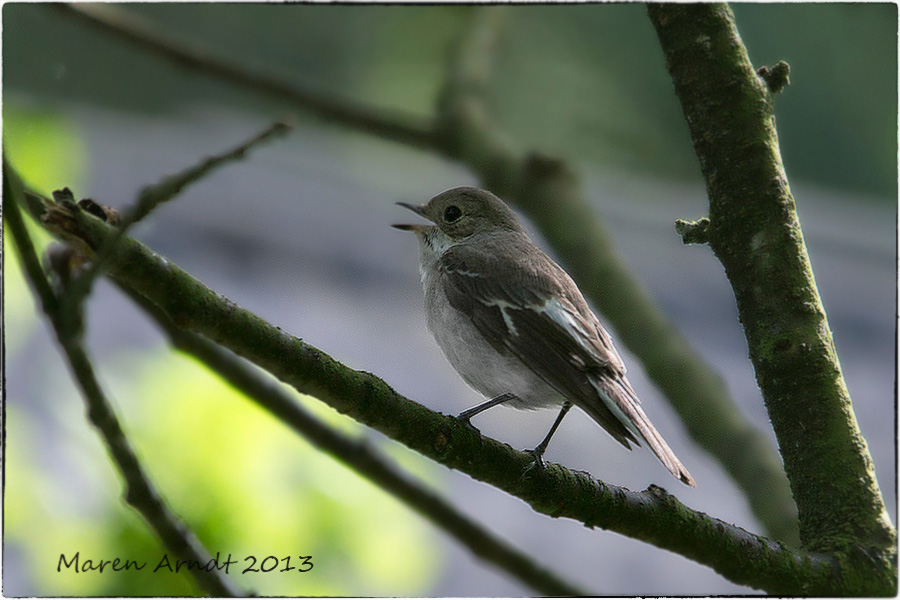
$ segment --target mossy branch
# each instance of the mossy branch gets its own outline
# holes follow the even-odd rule
[[[687,221],[680,219],[676,220],[675,225],[675,230],[682,238],[684,245],[695,244],[708,244],[708,236],[709,218],[702,218],[697,221]]]
[[[176,65],[282,101],[338,125],[436,153],[467,165],[482,180],[482,185],[517,205],[536,225],[578,283],[618,333],[624,345],[642,361],[648,375],[671,402],[695,441],[721,463],[745,494],[753,510],[770,535],[793,546],[799,543],[795,508],[779,457],[766,437],[736,407],[720,375],[713,371],[669,320],[641,283],[634,278],[587,198],[573,170],[559,158],[519,151],[496,125],[484,101],[483,92],[488,85],[499,32],[508,11],[499,6],[473,7],[473,18],[452,53],[438,107],[437,118],[432,121],[375,109],[234,65],[208,51],[164,34],[152,23],[111,4],[56,4],[62,12],[172,61]]]
[[[162,179],[159,183],[147,186],[141,190],[136,201],[121,214],[112,209],[98,205],[89,199],[80,200],[82,207],[105,216],[107,221],[118,225],[118,234],[109,240],[104,247],[99,250],[95,259],[85,270],[72,280],[66,295],[62,300],[65,308],[81,304],[90,292],[93,282],[104,267],[108,255],[112,253],[119,237],[123,236],[137,223],[143,219],[158,207],[174,198],[186,187],[201,180],[213,170],[227,163],[244,158],[247,152],[256,146],[274,137],[283,135],[294,126],[288,122],[276,122],[248,140],[225,152],[208,157],[189,167]]]
[[[312,415],[281,387],[237,356],[199,335],[175,326],[167,314],[152,302],[130,288],[121,288],[156,322],[178,349],[193,356],[241,392],[319,449],[330,455],[402,502],[453,538],[485,562],[493,565],[540,594],[550,596],[583,596],[585,592],[570,584],[536,560],[520,551],[459,511],[445,499],[414,478],[363,439],[355,438],[337,431]]]
[[[774,118],[774,95],[786,80],[788,68],[780,65],[762,75],[753,69],[735,26],[731,9],[725,4],[655,4],[648,7],[683,109],[707,185],[709,207],[708,244],[723,265],[733,289],[760,388],[778,440],[785,466],[799,510],[801,541],[805,549],[835,553],[847,569],[844,584],[879,595],[896,593],[896,533],[887,515],[866,443],[859,430],[807,254],[795,206],[781,160]]]
[[[551,463],[542,473],[525,476],[534,457],[484,436],[455,418],[442,415],[401,396],[379,377],[344,366],[323,352],[291,336],[212,291],[184,271],[131,238],[124,237],[110,261],[108,272],[117,282],[154,302],[178,327],[196,332],[250,360],[302,393],[313,395],[346,415],[381,432],[425,456],[521,498],[542,514],[574,519],[590,527],[601,527],[675,552],[709,566],[733,582],[783,594],[814,594],[833,589],[840,577],[839,566],[827,556],[796,551],[684,506],[661,488],[654,486],[640,493],[598,481],[589,476]],[[50,231],[87,252],[102,245],[115,229],[71,203],[51,205],[44,220]]]
[[[665,314],[640,281],[636,279],[613,244],[611,236],[586,197],[577,175],[563,159],[536,153],[523,154],[515,150],[490,117],[483,95],[506,11],[502,6],[478,7],[453,52],[439,106],[441,136],[444,152],[469,166],[479,175],[486,186],[517,205],[535,224],[583,290],[612,325],[625,346],[641,360],[647,374],[673,405],[693,439],[719,461],[746,495],[752,509],[769,534],[790,545],[798,544],[796,509],[778,456],[767,437],[749,422],[733,401],[721,376],[710,368]]]
[[[4,222],[8,225],[15,246],[22,260],[26,277],[41,302],[41,307],[50,322],[86,405],[88,418],[97,430],[106,446],[112,461],[125,483],[125,501],[138,511],[168,549],[181,559],[201,566],[210,564],[213,559],[193,533],[169,508],[146,473],[128,439],[114,410],[97,379],[93,364],[84,347],[79,318],[72,318],[64,314],[64,309],[43,273],[19,208],[25,199],[20,179],[3,160]],[[217,569],[209,570],[198,568],[188,570],[200,587],[213,597],[235,597],[247,595]],[[80,305],[67,307],[66,311],[82,310]]]

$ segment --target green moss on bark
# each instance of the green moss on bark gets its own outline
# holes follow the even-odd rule
[[[666,55],[668,68],[685,113],[706,182],[710,205],[709,245],[724,267],[733,289],[755,371],[777,438],[799,512],[801,540],[806,549],[839,553],[848,572],[844,583],[859,593],[888,593],[896,587],[896,533],[887,516],[869,454],[857,424],[805,248],[795,206],[782,165],[774,123],[773,93],[751,66],[727,5],[651,5],[650,12]],[[855,560],[845,549],[858,547],[867,560]]]
[[[598,482],[588,475],[550,464],[544,471],[528,472],[533,457],[482,435],[456,419],[438,414],[397,394],[387,383],[368,373],[353,370],[218,295],[168,261],[156,255],[132,239],[124,237],[109,263],[110,274],[123,286],[148,298],[181,326],[216,341],[303,392],[317,397],[336,409],[439,462],[518,497],[546,515],[576,519],[590,527],[601,527],[674,551],[715,569],[729,580],[779,594],[826,593],[837,576],[836,565],[826,556],[786,550],[782,545],[688,508],[659,487],[640,493]],[[87,248],[95,248],[114,231],[99,220],[77,211],[69,216],[67,207],[60,207],[53,219],[53,231]]]

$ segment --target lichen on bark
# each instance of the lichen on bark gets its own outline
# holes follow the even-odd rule
[[[732,286],[758,383],[774,428],[799,512],[801,540],[804,549],[835,553],[847,569],[845,585],[853,578],[859,592],[883,594],[896,590],[896,533],[885,510],[868,449],[858,427],[804,243],[795,204],[782,163],[774,118],[774,93],[782,88],[754,70],[736,29],[730,8],[723,4],[671,5],[653,4],[648,9],[666,56],[666,62],[684,111],[707,186],[709,198],[709,246],[720,261]],[[783,76],[775,83],[785,83],[787,66],[777,69]],[[862,549],[853,560],[848,548]]]

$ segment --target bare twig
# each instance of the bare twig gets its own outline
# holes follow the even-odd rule
[[[152,25],[109,4],[62,5],[59,9],[172,60],[178,65],[210,74],[222,80],[256,92],[272,95],[335,123],[446,156],[465,163],[481,178],[483,185],[516,204],[532,219],[583,289],[617,331],[624,345],[643,362],[646,372],[672,403],[694,440],[719,461],[745,493],[755,513],[770,534],[791,545],[799,543],[795,507],[779,456],[766,437],[752,425],[736,406],[719,374],[712,370],[665,315],[641,283],[637,282],[615,249],[608,234],[585,197],[575,174],[561,159],[519,152],[493,123],[481,95],[490,72],[490,62],[504,7],[479,7],[449,67],[436,123],[418,122],[306,90],[265,75],[258,75],[160,33]]]
[[[196,567],[188,569],[201,588],[214,597],[234,597],[246,595],[216,569],[207,570],[203,568],[214,560],[191,531],[172,513],[147,476],[132,448],[110,403],[98,382],[91,362],[83,346],[80,331],[66,326],[71,320],[60,318],[60,306],[43,272],[19,209],[23,198],[21,182],[4,161],[3,166],[5,221],[8,225],[16,248],[23,262],[27,278],[41,302],[43,310],[52,324],[69,366],[86,402],[88,417],[105,443],[113,462],[125,482],[125,500],[140,513],[170,551]]]
[[[601,527],[669,549],[711,567],[731,581],[782,594],[834,593],[841,586],[840,566],[824,555],[794,551],[780,544],[688,508],[656,486],[640,493],[597,481],[587,474],[574,472],[553,463],[534,477],[523,476],[534,457],[481,435],[457,419],[441,415],[401,396],[375,375],[350,369],[321,351],[289,335],[215,293],[176,266],[130,238],[123,238],[109,265],[109,274],[120,284],[148,298],[182,327],[203,335],[251,361],[303,393],[313,395],[338,410],[400,442],[423,455],[519,497],[544,514],[575,519],[591,527]],[[97,248],[112,231],[106,223],[69,206],[55,206],[45,220],[52,232],[68,239],[81,239],[83,248]],[[860,582],[852,580],[846,583],[850,594]]]
[[[120,238],[135,224],[144,218],[157,207],[173,198],[187,186],[200,180],[212,170],[229,162],[243,158],[248,150],[272,138],[284,134],[294,126],[285,122],[276,122],[260,133],[230,150],[207,158],[188,168],[166,177],[158,183],[142,189],[135,204],[124,211],[119,227],[118,234],[106,242],[96,253],[93,261],[68,287],[61,303],[64,311],[75,312],[89,293],[95,279],[102,270]]]
[[[284,121],[274,123],[261,132],[230,150],[211,156],[188,168],[167,177],[158,183],[147,187],[142,190],[136,203],[124,216],[120,227],[124,232],[133,224],[144,218],[159,205],[169,201],[179,193],[187,186],[200,180],[214,169],[232,161],[243,159],[248,151],[272,138],[284,135],[294,127],[293,123]]]
[[[48,316],[55,314],[58,310],[58,301],[44,274],[18,207],[24,196],[22,182],[17,173],[8,166],[4,157],[2,162],[3,174],[3,197],[7,204],[4,211],[4,223],[8,223],[9,228],[13,236],[13,241],[17,246],[28,281],[41,304],[41,308]],[[50,206],[49,200],[40,198]]]
[[[164,35],[155,27],[129,11],[120,9],[112,4],[78,3],[53,5],[59,9],[107,32],[120,37],[165,57],[181,66],[279,99],[320,117],[341,122],[368,133],[420,148],[429,148],[434,144],[431,124],[409,115],[366,107],[326,93],[290,84],[280,79],[235,65],[200,49]]]
[[[349,437],[324,424],[301,407],[292,396],[251,368],[241,359],[199,335],[178,328],[160,308],[127,286],[122,286],[123,290],[149,314],[166,333],[176,347],[197,358],[249,398],[267,410],[314,445],[403,502],[485,561],[493,564],[540,594],[552,596],[580,596],[584,593],[460,512],[443,498],[414,479],[363,440]]]

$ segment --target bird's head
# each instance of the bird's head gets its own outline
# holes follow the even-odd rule
[[[472,187],[459,187],[448,190],[437,195],[424,205],[416,205],[400,202],[398,204],[431,221],[434,225],[418,224],[400,224],[393,227],[414,232],[425,237],[439,235],[451,243],[463,240],[477,234],[504,231],[525,232],[516,216],[504,202],[489,192]]]

